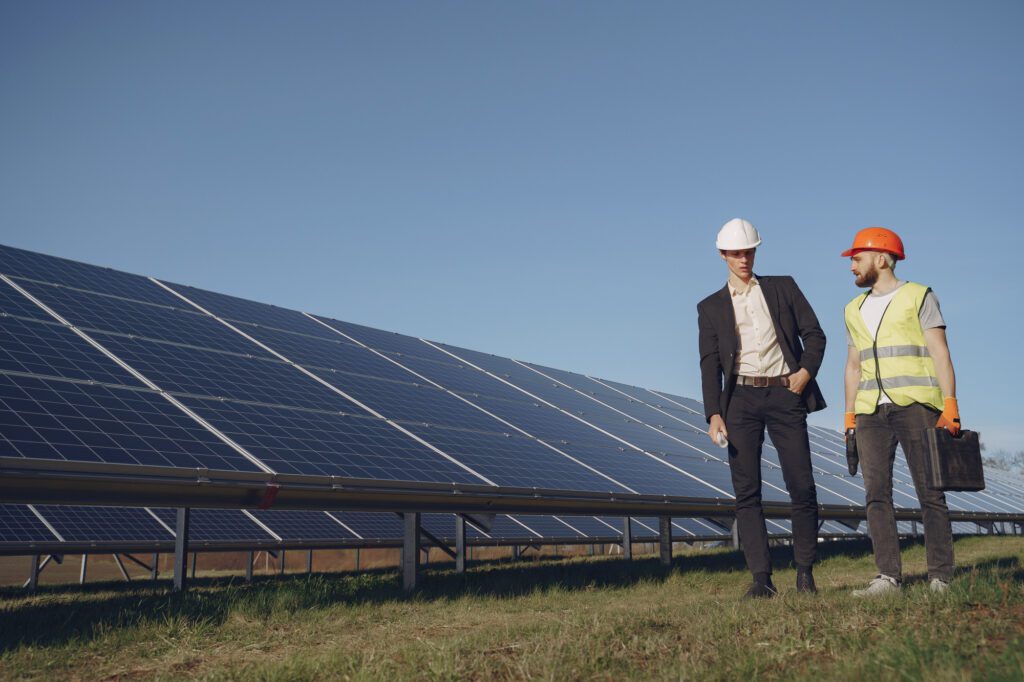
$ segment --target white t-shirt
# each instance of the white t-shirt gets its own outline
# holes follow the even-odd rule
[[[906,283],[900,280],[896,287],[888,293],[883,295],[869,294],[860,309],[861,314],[866,326],[873,338],[877,338],[877,333],[885,310],[897,292]],[[922,329],[940,328],[946,326],[940,309],[938,300],[933,291],[929,291],[925,296],[919,314]],[[883,391],[878,402],[882,404],[892,402]],[[847,328],[847,339],[849,347],[855,346],[852,336]]]

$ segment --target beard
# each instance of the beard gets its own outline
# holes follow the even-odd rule
[[[873,267],[872,269],[857,276],[855,280],[855,286],[862,288],[872,288],[877,281],[878,277],[878,272]]]

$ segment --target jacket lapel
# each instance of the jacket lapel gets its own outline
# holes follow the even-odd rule
[[[780,324],[780,291],[771,277],[766,277],[759,280],[779,343],[787,362],[791,364],[790,354],[791,341],[786,334],[786,330],[783,329]]]
[[[733,370],[737,348],[736,323],[735,311],[733,307],[731,294],[727,283],[717,294],[721,314],[719,332],[720,358],[727,382],[731,375]]]

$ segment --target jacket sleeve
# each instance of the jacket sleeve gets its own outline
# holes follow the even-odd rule
[[[723,372],[719,353],[718,334],[707,313],[702,306],[698,304],[699,348],[703,398],[706,419],[709,423],[712,416],[721,412],[720,405],[722,390],[722,380]]]
[[[792,285],[792,305],[800,339],[803,345],[803,353],[799,362],[800,367],[807,369],[813,379],[816,376],[823,360],[826,344],[826,337],[811,306],[794,280],[789,278]]]

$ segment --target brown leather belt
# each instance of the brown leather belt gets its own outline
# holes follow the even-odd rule
[[[790,382],[788,375],[776,376],[771,377],[751,376],[738,375],[736,378],[738,385],[757,387],[782,386],[788,387]]]

